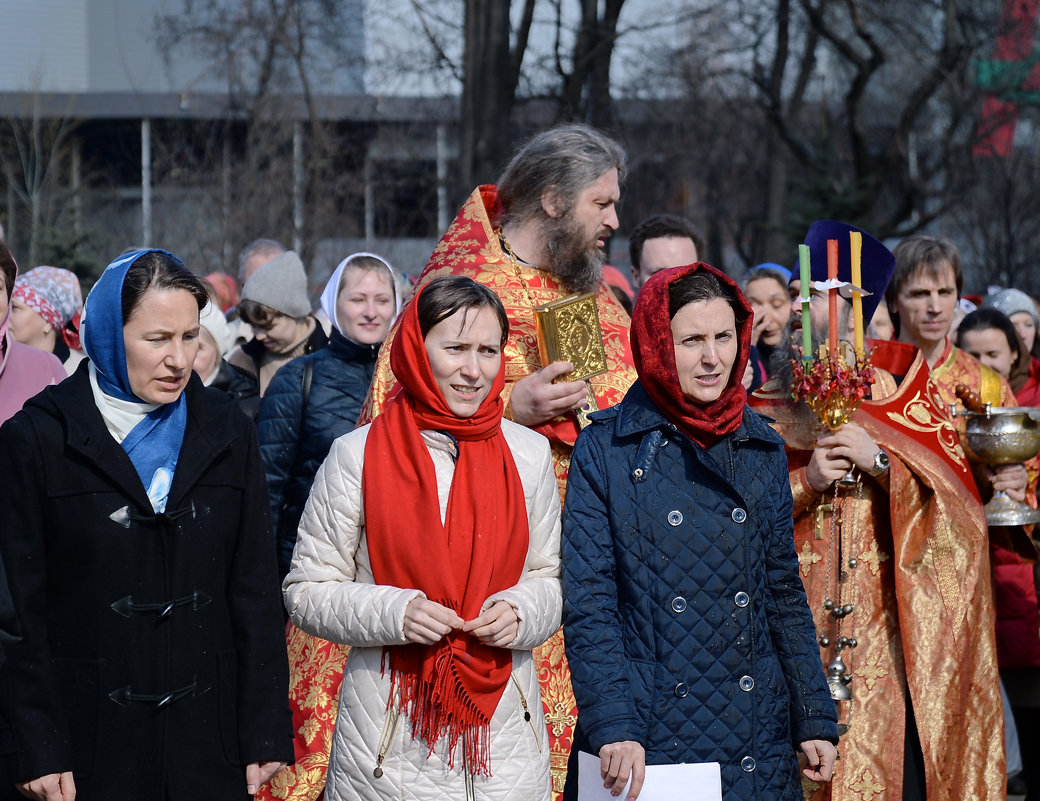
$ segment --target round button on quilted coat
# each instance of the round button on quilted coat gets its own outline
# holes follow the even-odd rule
[[[731,515],[732,520],[736,523],[741,524],[745,522],[747,518],[747,512],[743,508],[737,507],[732,510]]]
[[[675,685],[674,694],[679,698],[685,698],[689,693],[689,688],[687,684],[683,682],[681,682]]]
[[[739,685],[742,691],[748,692],[754,688],[755,683],[753,678],[748,675],[743,675],[739,680]]]
[[[741,759],[740,766],[743,771],[749,773],[755,771],[756,763],[753,757],[746,756]]]
[[[681,512],[677,510],[673,510],[668,513],[667,518],[669,524],[674,527],[679,526],[683,520],[683,516]]]
[[[676,596],[671,602],[671,607],[674,612],[681,613],[687,609],[687,602],[685,598],[681,596]]]
[[[734,597],[734,601],[735,605],[742,608],[748,606],[750,599],[749,595],[745,591],[741,591],[736,593]]]

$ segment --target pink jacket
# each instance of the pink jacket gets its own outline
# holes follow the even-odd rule
[[[16,342],[4,324],[0,326],[0,390],[0,424],[20,410],[26,401],[48,386],[56,384],[66,378],[66,373],[61,363],[53,354]]]

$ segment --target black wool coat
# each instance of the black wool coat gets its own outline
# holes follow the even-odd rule
[[[86,361],[72,377],[35,397],[0,429],[0,551],[6,564],[23,637],[9,651],[0,675],[0,750],[6,751],[9,775],[0,777],[0,793],[11,793],[11,783],[71,769],[82,801],[213,799],[245,797],[245,765],[253,761],[292,760],[286,653],[264,478],[253,426],[225,393],[205,388],[194,374],[187,388],[188,422],[165,514],[155,514],[131,461],[107,430],[91,394]]]

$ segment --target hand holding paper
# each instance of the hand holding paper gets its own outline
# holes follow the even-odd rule
[[[600,772],[605,788],[611,791],[611,796],[619,796],[632,779],[627,796],[630,801],[637,799],[645,778],[645,751],[640,743],[633,741],[623,741],[604,745],[600,750]]]
[[[722,801],[720,764],[716,762],[706,763],[687,763],[644,766],[642,787],[632,787],[624,797],[629,800],[638,797],[639,801],[673,801],[678,798],[688,801]],[[604,787],[603,763],[601,758],[579,750],[578,757],[578,801],[616,801],[625,788],[623,782],[617,791],[618,796],[613,795],[616,784],[611,784],[609,789]],[[637,743],[613,743],[601,749],[601,756],[608,747],[630,745],[638,747],[641,766],[645,757],[644,749]],[[611,751],[611,757],[619,751]]]

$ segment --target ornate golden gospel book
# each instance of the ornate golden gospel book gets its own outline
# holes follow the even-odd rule
[[[575,370],[557,380],[566,381],[583,380],[607,371],[606,356],[595,298],[592,293],[572,295],[535,308],[534,315],[540,355],[543,367],[555,361],[569,361],[575,365]]]

